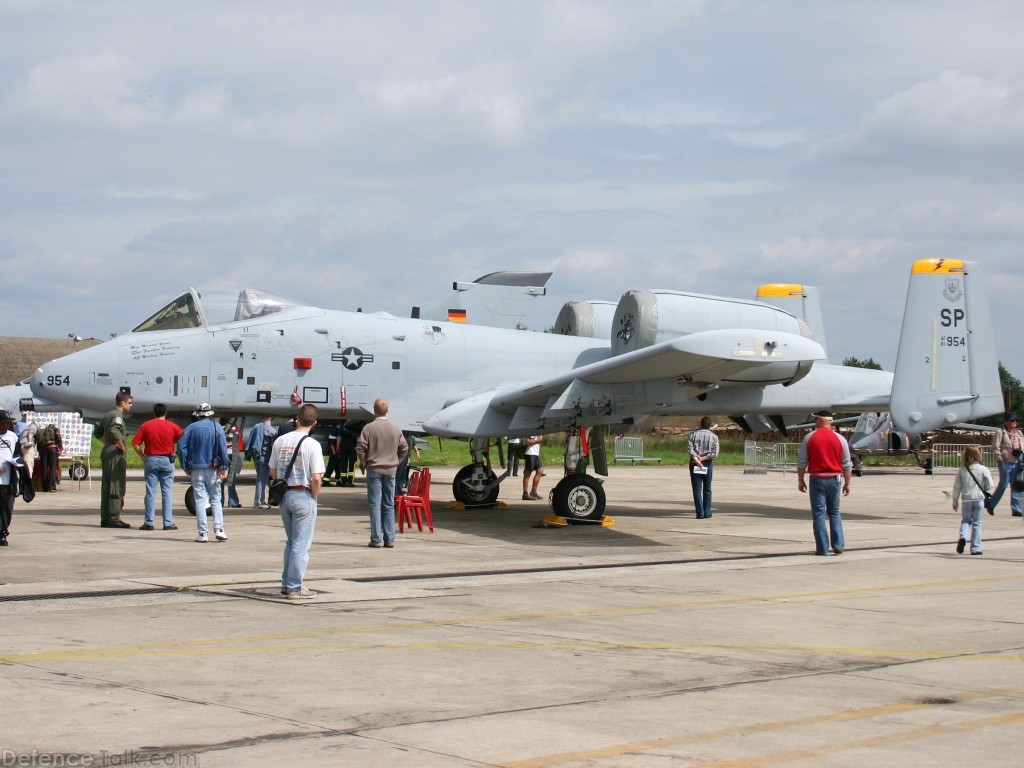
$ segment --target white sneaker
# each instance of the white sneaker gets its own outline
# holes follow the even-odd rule
[[[227,536],[223,529],[218,529],[215,533],[215,537],[217,541],[226,541],[228,537]]]
[[[199,543],[208,543],[208,538],[207,534],[203,533],[198,535],[195,541]]]
[[[303,586],[298,589],[287,592],[287,598],[290,600],[303,600],[315,598],[316,593]]]

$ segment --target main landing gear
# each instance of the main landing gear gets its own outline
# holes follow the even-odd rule
[[[605,516],[606,498],[602,482],[586,472],[589,463],[593,462],[596,473],[607,475],[607,465],[603,442],[602,428],[592,428],[588,437],[586,428],[572,428],[568,434],[565,453],[565,475],[549,493],[549,504],[555,515],[569,522],[609,523]],[[491,469],[489,439],[478,438],[471,441],[470,447],[473,463],[465,466],[458,471],[453,482],[453,494],[457,502],[467,507],[495,506],[498,502],[500,483],[510,476],[509,468],[500,476]],[[497,444],[501,452],[500,438]]]

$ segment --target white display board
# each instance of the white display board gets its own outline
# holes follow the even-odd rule
[[[48,424],[53,424],[58,428],[61,434],[63,443],[63,452],[60,456],[88,458],[91,454],[93,425],[85,422],[80,414],[76,412],[54,412],[50,413],[34,412],[26,412],[26,422],[35,424],[39,428]]]

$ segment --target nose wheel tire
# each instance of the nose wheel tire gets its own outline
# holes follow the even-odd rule
[[[604,516],[606,497],[602,484],[595,477],[580,474],[566,476],[554,488],[551,498],[552,508],[556,514],[571,520],[599,520]]]
[[[196,510],[194,494],[194,490],[191,486],[186,490],[185,497],[185,506],[191,515],[196,515]],[[211,506],[207,506],[205,511],[208,517],[212,514]]]
[[[491,470],[482,466],[468,465],[458,471],[453,481],[452,489],[455,499],[468,507],[493,505],[497,501],[500,486],[496,485],[488,490],[487,486],[496,479],[495,473]]]

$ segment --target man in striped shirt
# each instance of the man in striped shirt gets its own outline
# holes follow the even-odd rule
[[[797,467],[799,492],[807,492],[808,487],[805,481],[805,473],[810,475],[810,496],[816,552],[817,556],[827,556],[830,545],[836,556],[843,552],[845,545],[840,509],[840,493],[844,496],[849,495],[852,472],[852,463],[848,442],[832,427],[833,417],[831,412],[823,410],[814,414],[816,428],[805,437],[799,449]],[[826,515],[828,520],[828,531],[826,527]],[[842,481],[840,492],[840,477]]]
[[[691,432],[688,439],[689,471],[697,519],[712,518],[711,504],[712,494],[711,490],[713,467],[713,460],[717,457],[720,447],[719,437],[710,430],[711,419],[705,415],[700,422],[700,428]]]

